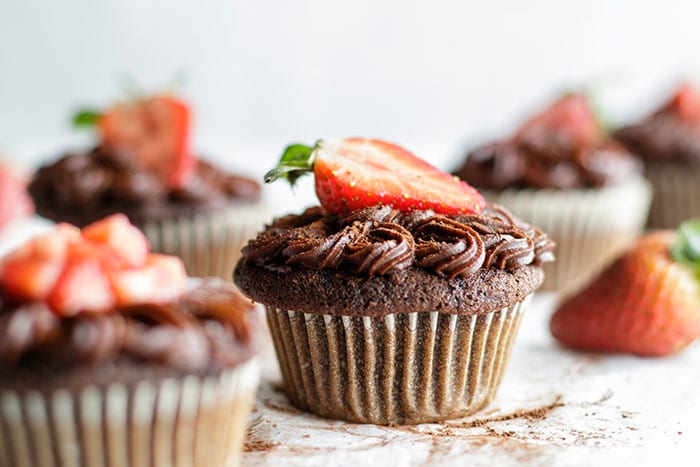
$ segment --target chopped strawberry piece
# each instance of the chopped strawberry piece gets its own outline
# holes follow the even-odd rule
[[[69,261],[63,270],[48,298],[48,304],[55,311],[64,316],[72,316],[80,312],[104,312],[113,308],[116,303],[116,298],[106,274],[98,258],[77,258]]]
[[[278,166],[267,174],[265,179],[269,182],[281,177],[289,179],[292,183],[305,172],[314,171],[316,192],[322,206],[331,213],[342,213],[377,205],[389,205],[404,212],[426,209],[431,209],[438,213],[455,215],[478,213],[484,208],[485,202],[480,193],[464,182],[439,170],[401,147],[383,141],[359,138],[353,138],[336,141],[320,141],[313,149],[299,144],[287,148]]]
[[[4,261],[0,278],[0,285],[7,295],[13,299],[20,301],[43,301],[47,299],[60,275],[65,264],[63,258],[54,259],[26,257],[18,257],[12,260]]]
[[[533,138],[547,137],[560,135],[568,138],[574,143],[583,145],[594,143],[603,136],[603,131],[585,95],[572,93],[563,96],[541,112],[528,119],[518,130],[514,138],[517,141],[527,140]]]
[[[110,148],[133,155],[142,167],[156,174],[173,187],[179,187],[185,184],[195,166],[195,159],[190,148],[189,136],[191,118],[189,107],[182,101],[169,96],[155,96],[137,101],[118,104],[107,110],[99,119],[99,127],[103,143]]]
[[[34,213],[34,208],[33,203],[26,190],[26,186],[17,176],[6,169],[0,167],[0,230],[12,221],[29,216]]]
[[[127,217],[123,214],[115,214],[89,225],[82,230],[82,234],[83,238],[100,245],[110,250],[113,256],[123,261],[127,266],[134,267],[140,267],[145,263],[149,253],[149,244],[147,239],[141,231],[130,223]]]
[[[152,254],[143,267],[136,269],[126,269],[112,272],[110,279],[117,298],[117,304],[122,305],[148,302],[152,303],[165,302],[177,297],[184,289],[187,278],[182,261],[176,257]]]

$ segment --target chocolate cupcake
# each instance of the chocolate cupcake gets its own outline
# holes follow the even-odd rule
[[[108,219],[81,231],[63,224],[3,258],[0,262],[0,466],[79,466],[158,465],[231,466],[239,460],[245,430],[257,384],[259,370],[255,355],[257,334],[251,314],[252,305],[231,286],[212,279],[188,285],[181,260],[175,257],[147,254],[145,237],[122,217]]]
[[[100,144],[87,153],[69,154],[37,170],[29,187],[39,215],[52,220],[83,226],[114,213],[123,213],[147,235],[154,251],[181,256],[190,275],[229,278],[241,247],[260,229],[269,214],[260,200],[260,186],[254,180],[231,174],[193,155],[189,147],[189,110],[184,103],[170,97],[158,96],[115,106],[91,121],[99,127]]]
[[[248,295],[264,305],[288,397],[297,407],[326,417],[364,423],[389,424],[437,421],[467,415],[487,405],[500,384],[523,312],[544,276],[540,264],[552,259],[553,244],[541,231],[519,221],[502,208],[484,205],[479,194],[465,184],[437,171],[399,147],[375,140],[351,139],[334,142],[320,142],[310,153],[321,206],[275,220],[243,249],[243,255],[234,272],[234,282]]]
[[[674,228],[687,219],[700,216],[700,128],[700,91],[687,82],[678,87],[672,98],[656,111],[638,123],[621,128],[615,132],[615,138],[640,157],[644,161],[647,177],[653,186],[654,194],[647,226],[656,229],[665,229]]]
[[[545,230],[557,244],[557,261],[545,266],[546,277],[542,289],[552,291],[568,291],[578,288],[634,239],[642,229],[648,212],[651,194],[650,186],[641,175],[642,167],[638,160],[623,147],[610,139],[596,119],[586,98],[577,94],[569,94],[562,97],[541,113],[531,118],[510,138],[483,146],[471,151],[455,174],[481,190],[487,200],[505,206],[521,218]]]

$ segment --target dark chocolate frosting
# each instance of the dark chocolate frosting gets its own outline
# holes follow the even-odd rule
[[[52,220],[69,222],[78,226],[83,226],[114,213],[123,211],[135,224],[179,216],[188,216],[227,206],[233,203],[249,203],[257,201],[260,196],[260,185],[251,179],[229,174],[201,159],[197,161],[196,170],[183,187],[172,189],[158,177],[142,168],[129,156],[98,146],[88,153],[70,154],[51,164],[39,168],[29,186],[29,191],[34,200],[38,214]]]
[[[73,317],[61,317],[54,313],[44,303],[14,303],[0,299],[0,371],[23,367],[40,366],[71,367],[122,361],[188,369],[210,367],[221,368],[235,365],[249,358],[254,351],[255,344],[252,335],[252,305],[230,286],[215,280],[207,280],[171,303],[129,306],[106,313],[83,313]]]
[[[449,217],[429,211],[415,211],[405,214],[388,206],[375,206],[343,215],[330,215],[320,207],[310,208],[300,215],[291,215],[278,219],[243,248],[244,261],[276,271],[288,271],[296,267],[318,270],[338,269],[361,275],[374,276],[414,267],[423,269],[440,277],[452,278],[469,276],[482,268],[493,268],[510,271],[529,264],[538,264],[553,259],[554,244],[545,234],[517,219],[501,207],[489,206],[480,214]]]
[[[603,141],[592,144],[580,144],[570,139],[552,134],[513,139],[487,144],[471,152],[455,174],[470,184],[483,189],[500,190],[507,188],[569,189],[601,187],[618,183],[642,172],[642,165],[623,146],[611,141]]]
[[[621,128],[615,132],[615,138],[632,151],[637,154],[648,163],[700,166],[700,123],[690,120],[681,118],[670,105],[666,105],[638,123]]]

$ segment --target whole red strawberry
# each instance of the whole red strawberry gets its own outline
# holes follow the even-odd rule
[[[265,181],[270,182],[278,178],[287,178],[293,185],[300,176],[310,172],[314,172],[316,193],[322,206],[331,213],[343,213],[375,205],[388,205],[404,212],[415,210],[430,209],[443,214],[462,214],[479,213],[486,203],[480,193],[467,184],[436,168],[399,146],[375,139],[350,138],[336,141],[320,141],[313,147],[297,144],[289,146],[283,154],[278,166],[266,174]]]
[[[682,225],[677,232],[661,231],[645,235],[627,252],[616,260],[584,289],[564,301],[552,316],[550,327],[552,333],[562,344],[577,349],[599,351],[630,353],[645,356],[663,356],[678,352],[694,341],[700,334],[700,221],[691,221]]]

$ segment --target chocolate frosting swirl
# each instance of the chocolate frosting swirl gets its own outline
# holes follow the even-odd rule
[[[411,212],[406,214],[387,206],[376,206],[339,216],[326,213],[321,207],[310,208],[300,215],[286,216],[276,220],[243,249],[244,260],[272,270],[285,271],[298,267],[316,270],[331,269],[342,269],[369,276],[384,275],[412,267],[418,267],[442,277],[452,278],[473,276],[480,268],[494,268],[509,271],[531,264],[538,264],[553,260],[554,243],[543,233],[514,217],[502,207],[488,206],[481,214],[450,217],[428,210]]]
[[[647,162],[662,164],[700,166],[700,126],[698,122],[681,118],[673,109],[671,105],[667,104],[640,122],[618,129],[614,135],[616,139]]]
[[[209,280],[188,292],[177,301],[163,304],[146,304],[128,307],[101,314],[83,313],[71,318],[61,318],[42,303],[14,304],[10,302],[0,302],[0,367],[12,367],[37,361],[61,364],[93,364],[120,359],[188,369],[212,366],[231,366],[248,358],[253,352],[251,311],[252,306],[230,286],[225,286],[221,281]]]
[[[192,215],[225,206],[232,202],[249,203],[257,201],[260,196],[260,185],[253,180],[229,174],[201,159],[197,161],[195,171],[183,187],[172,189],[158,177],[142,168],[128,155],[99,146],[87,153],[70,154],[51,164],[40,168],[33,177],[28,189],[35,202],[38,214],[55,221],[65,221],[82,226],[117,212],[124,212],[134,224],[181,215]]]

